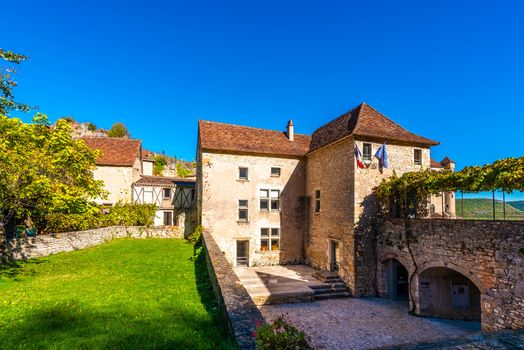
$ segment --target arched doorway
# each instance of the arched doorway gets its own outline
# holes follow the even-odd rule
[[[481,317],[481,294],[479,289],[472,281],[462,274],[454,270],[447,267],[430,267],[419,274],[418,282],[419,282],[418,314],[422,316],[428,316],[455,319],[480,321]]]
[[[385,282],[386,291],[385,296],[388,298],[398,300],[408,300],[409,296],[409,276],[408,271],[405,266],[396,259],[392,258],[393,259],[388,259],[383,262],[385,275]]]

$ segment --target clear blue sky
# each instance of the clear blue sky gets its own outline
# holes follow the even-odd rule
[[[253,1],[84,1],[19,1],[2,1],[2,33],[0,47],[31,56],[19,69],[15,94],[20,101],[36,105],[53,120],[66,115],[107,128],[117,121],[125,122],[134,137],[142,139],[145,148],[189,159],[194,159],[198,118],[282,130],[288,119],[293,118],[297,132],[308,133],[363,101],[373,106],[409,130],[441,142],[431,153],[436,160],[449,155],[459,166],[490,163],[498,158],[524,155],[524,1]]]

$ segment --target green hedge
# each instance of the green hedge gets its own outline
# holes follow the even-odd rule
[[[156,210],[156,206],[152,204],[118,204],[114,206],[106,208],[95,213],[69,214],[52,213],[47,215],[45,232],[52,233],[75,231],[80,231],[105,227],[114,226],[149,226],[153,225]]]

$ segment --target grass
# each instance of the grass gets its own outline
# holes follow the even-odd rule
[[[194,261],[189,259],[193,254],[193,247],[182,240],[164,239],[153,239],[141,240],[124,239],[113,241],[97,247],[30,260],[7,266],[0,266],[0,349],[226,349],[235,348],[234,343],[226,328],[210,285],[203,253]]]
[[[456,199],[456,215],[468,219],[486,219],[490,220],[493,219],[493,206],[492,199],[480,198],[472,198],[464,199],[464,213],[462,213],[462,200],[459,198]],[[508,203],[505,204],[505,217],[509,220],[524,220],[524,212],[514,207]],[[496,200],[495,203],[495,218],[498,220],[502,220],[504,216],[503,211],[503,202]]]

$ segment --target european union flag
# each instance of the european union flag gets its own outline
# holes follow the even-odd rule
[[[384,142],[383,144],[377,151],[375,155],[376,159],[377,157],[379,161],[379,166],[383,168],[388,168],[388,161],[387,154],[386,145]]]

